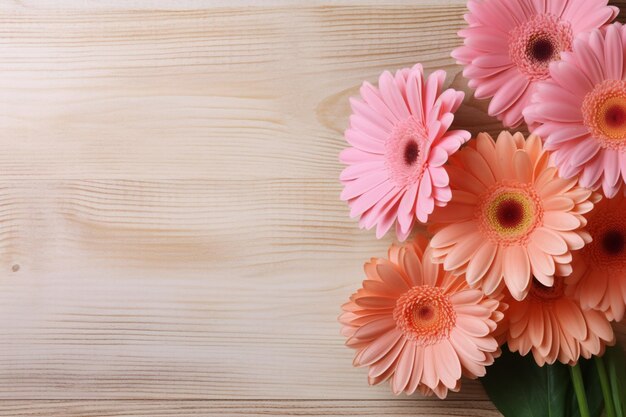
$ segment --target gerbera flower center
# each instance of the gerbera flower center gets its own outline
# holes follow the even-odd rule
[[[396,125],[385,143],[385,158],[390,177],[395,184],[400,187],[404,187],[408,185],[417,183],[423,175],[425,162],[423,156],[425,147],[428,146],[428,137],[426,129],[423,123],[413,116]]]
[[[621,231],[615,230],[608,230],[604,235],[601,242],[604,251],[609,255],[617,255],[622,253],[624,249],[624,236]]]
[[[435,316],[435,310],[432,306],[428,305],[421,305],[418,309],[414,310],[415,317],[414,322],[419,323],[430,322]]]
[[[573,32],[569,22],[563,21],[552,15],[546,14],[536,15],[536,16],[515,28],[509,34],[509,55],[521,73],[525,75],[531,80],[541,80],[549,78],[549,65],[552,61],[559,60],[561,52],[572,50]]]
[[[530,58],[535,60],[539,62],[552,61],[555,54],[555,48],[553,42],[548,38],[538,38],[529,42],[528,47],[527,54]]]
[[[615,149],[620,149],[626,147],[626,82],[619,80],[607,80],[595,87],[584,99],[582,108],[584,123],[590,130],[595,139],[599,141],[603,147]]]
[[[523,184],[511,184],[507,185],[499,184],[489,190],[482,196],[478,212],[478,220],[484,233],[496,243],[505,245],[523,242],[528,236],[541,222],[543,211],[539,202],[539,198],[530,186]]]
[[[562,278],[555,277],[554,284],[552,287],[545,286],[534,277],[532,281],[531,286],[529,293],[529,296],[536,300],[543,302],[547,302],[555,300],[561,298],[564,294],[565,288],[564,283]]]
[[[436,343],[440,340],[447,337],[456,323],[456,314],[450,301],[441,288],[424,285],[422,286],[415,286],[398,299],[393,314],[397,326],[405,335],[408,339],[415,340],[422,345],[427,345]]]
[[[417,160],[419,156],[419,148],[417,142],[413,141],[408,141],[405,146],[404,153],[404,160],[406,164],[410,166],[414,164]]]
[[[524,203],[519,201],[519,199],[514,196],[510,196],[509,198],[505,198],[500,201],[495,208],[495,222],[502,227],[507,229],[519,227],[525,219]]]
[[[610,207],[598,211],[589,221],[587,229],[594,240],[585,246],[582,250],[585,257],[589,258],[592,264],[599,268],[609,268],[613,270],[622,270],[626,269],[626,220],[614,209]]]

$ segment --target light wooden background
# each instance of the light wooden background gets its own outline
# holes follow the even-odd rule
[[[445,402],[393,395],[387,387],[367,387],[365,371],[351,368],[352,351],[344,347],[336,319],[340,305],[362,281],[362,263],[371,256],[383,256],[391,238],[377,242],[373,232],[360,231],[339,198],[340,153],[349,110],[347,101],[364,79],[375,81],[379,72],[423,62],[429,70],[439,66],[449,71],[449,82],[462,89],[465,84],[448,52],[460,43],[455,33],[462,25],[464,0],[354,1],[55,0],[0,0],[0,416],[147,416],[251,415],[498,416],[477,383],[470,382]],[[499,125],[484,116],[486,105],[468,98],[460,113],[458,126],[495,132]]]

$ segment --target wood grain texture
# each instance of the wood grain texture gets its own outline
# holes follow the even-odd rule
[[[106,400],[102,401],[0,401],[0,416],[59,417],[185,417],[215,415],[230,417],[248,416],[252,417],[271,416],[321,416],[325,417],[360,416],[393,417],[397,416],[430,417],[458,416],[463,417],[494,417],[499,416],[489,401],[475,401],[471,402],[447,401],[445,407],[441,407],[441,402],[436,400],[412,401],[379,400],[369,401],[331,401],[325,400],[303,401],[248,401],[136,401]]]
[[[0,1],[0,340],[0,416],[50,416],[339,415],[497,416],[478,383],[467,381],[462,392],[443,402],[416,397],[394,397],[387,387],[367,387],[365,371],[351,368],[352,352],[344,347],[336,319],[341,305],[362,280],[362,264],[369,256],[383,256],[392,238],[376,240],[373,232],[360,231],[340,199],[338,154],[345,145],[342,135],[349,114],[348,97],[355,95],[362,80],[376,81],[379,72],[423,62],[427,69],[448,69],[448,85],[467,88],[448,52],[461,43],[455,33],[463,24],[464,0],[325,1],[121,0]],[[474,100],[469,94],[455,123],[474,131],[498,132],[499,124],[485,115],[486,102]]]

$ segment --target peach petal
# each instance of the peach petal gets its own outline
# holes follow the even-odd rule
[[[401,292],[405,292],[409,289],[409,285],[398,269],[393,264],[389,263],[385,263],[376,265],[376,269],[381,279],[391,288],[397,289]]]
[[[395,369],[395,366],[398,359],[403,351],[404,347],[407,342],[405,338],[400,338],[390,351],[382,358],[378,361],[376,363],[372,364],[368,373],[369,376],[374,378],[379,377],[391,369]]]
[[[444,385],[451,389],[455,387],[458,381],[461,377],[462,372],[458,357],[456,352],[451,345],[448,340],[443,340],[435,351],[438,362],[437,364],[440,372],[440,379]]]
[[[544,226],[549,227],[554,230],[563,231],[568,231],[577,229],[581,227],[581,223],[577,217],[569,213],[550,211],[544,213],[543,221],[544,219]]]
[[[560,255],[565,254],[568,250],[567,244],[565,242],[557,233],[549,229],[541,227],[535,230],[531,237],[531,242],[539,249],[550,255]]]
[[[548,255],[544,252],[537,248],[534,244],[530,244],[527,248],[530,262],[532,267],[533,273],[539,272],[545,276],[550,276],[554,275],[555,271],[555,265],[553,259]]]
[[[544,210],[549,211],[569,211],[574,209],[575,205],[574,201],[570,198],[562,196],[556,196],[545,200],[544,205]]]
[[[470,286],[474,285],[485,276],[492,264],[497,252],[497,247],[490,242],[484,242],[473,255],[469,262],[466,274],[466,278]]]
[[[480,291],[476,290],[469,289],[457,292],[449,297],[449,298],[453,305],[455,305],[458,307],[469,305],[473,305],[477,303],[482,300],[484,296]]]
[[[542,344],[544,336],[544,326],[542,318],[543,314],[543,309],[530,309],[529,312],[530,316],[528,322],[528,332],[530,339],[531,343],[536,346],[540,346]]]
[[[531,278],[530,262],[524,249],[519,246],[511,246],[504,251],[504,280],[512,294],[518,301],[525,297],[527,288]]]
[[[475,221],[468,221],[463,223],[450,225],[444,228],[434,235],[430,243],[433,248],[442,248],[451,246],[458,242],[463,237],[468,234],[477,230],[477,226]]]
[[[513,163],[517,178],[521,181],[528,183],[532,181],[533,169],[531,161],[526,151],[519,150],[514,153]]]
[[[567,333],[572,335],[575,339],[584,340],[587,336],[587,328],[585,319],[579,307],[574,304],[574,302],[568,300],[564,300],[556,304],[556,315],[562,327]]]
[[[405,346],[400,356],[392,382],[392,390],[395,394],[399,394],[405,389],[409,382],[414,365],[416,345],[414,341],[408,341]]]
[[[476,248],[484,239],[480,233],[476,232],[464,238],[465,240],[457,244],[450,250],[445,259],[444,264],[444,269],[448,271],[453,271],[458,268],[467,263],[472,255],[475,253]]]
[[[414,393],[421,381],[423,372],[424,364],[424,359],[423,355],[424,355],[423,349],[416,349],[415,351],[414,366],[409,383],[408,389],[405,391],[409,394]]]
[[[483,337],[489,334],[489,329],[486,323],[483,321],[465,316],[458,316],[457,319],[458,327],[464,331],[467,335],[478,337]]]
[[[354,337],[361,339],[366,339],[368,340],[380,334],[383,334],[395,327],[395,323],[391,317],[387,316],[384,318],[372,321],[358,328],[354,333]]]
[[[382,336],[375,340],[362,351],[358,366],[367,366],[376,362],[389,352],[402,336],[401,332],[397,329],[393,329],[382,335]]]
[[[403,265],[406,272],[408,276],[411,280],[412,285],[422,285],[423,281],[422,270],[422,263],[416,254],[412,251],[408,251],[405,255],[403,259]]]

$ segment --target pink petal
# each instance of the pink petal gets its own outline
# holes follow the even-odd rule
[[[386,137],[387,133],[382,131],[370,122],[353,115],[350,120],[363,120],[360,127],[349,128],[345,133],[345,138],[349,144],[363,151],[380,155],[385,154],[385,149],[383,141],[377,137]]]
[[[356,148],[351,147],[343,150],[340,154],[339,158],[342,163],[347,164],[355,164],[359,163],[372,161],[376,161],[380,159],[380,155],[367,152],[360,150]]]
[[[551,64],[550,70],[553,80],[566,89],[570,89],[576,96],[584,97],[587,93],[593,89],[593,86],[588,78],[577,67],[570,63],[563,61],[556,61]],[[576,112],[580,112],[579,108]]]
[[[360,89],[360,94],[364,101],[371,107],[379,114],[383,116],[390,122],[393,124],[397,123],[399,120],[397,116],[392,112],[382,98],[379,90],[368,82],[364,82]]]
[[[344,169],[340,175],[340,180],[343,181],[354,180],[373,171],[385,170],[385,164],[383,159],[379,159],[379,160],[357,163],[349,166]]]
[[[380,128],[385,131],[389,132],[394,128],[394,123],[390,121],[382,114],[368,104],[355,98],[351,98],[350,101],[353,112],[358,115],[363,117],[376,124]]]
[[[359,196],[379,185],[389,180],[385,171],[374,171],[346,184],[344,189],[341,195],[341,199],[345,201]]]
[[[495,94],[489,105],[489,114],[493,116],[501,114],[516,102],[522,95],[529,86],[529,81],[526,77],[519,75],[510,78],[500,88]]]
[[[389,71],[385,71],[379,78],[379,86],[380,92],[386,104],[398,118],[399,120],[403,120],[409,117],[410,115],[407,105],[398,88],[393,76]]]
[[[398,221],[400,225],[403,232],[409,231],[412,223],[413,213],[413,208],[416,202],[418,187],[416,183],[408,188],[403,197],[400,203],[398,211]]]
[[[439,70],[429,75],[426,86],[424,94],[425,114],[426,119],[428,119],[430,110],[434,107],[436,99],[439,95],[442,87],[445,81],[446,75],[445,71]]]
[[[602,185],[605,195],[610,198],[614,197],[619,189],[620,188],[615,186],[620,178],[620,171],[619,156],[617,152],[610,150],[606,150],[604,153],[604,180]]]
[[[407,100],[410,110],[413,115],[418,117],[419,120],[425,120],[425,113],[423,107],[423,74],[421,71],[417,73],[412,71],[409,77],[406,88]]]
[[[361,215],[379,203],[384,202],[384,198],[390,194],[394,187],[389,181],[387,181],[382,183],[350,201],[350,217],[354,218]]]

